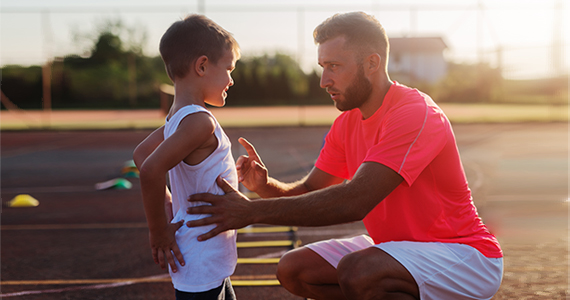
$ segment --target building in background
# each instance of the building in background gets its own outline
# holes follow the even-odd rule
[[[442,37],[403,37],[401,38],[390,38],[390,53],[389,57],[388,70],[391,76],[395,79],[404,83],[416,83],[420,82],[431,83],[435,83],[443,78],[447,75],[448,65],[444,57],[444,50],[448,48]]]

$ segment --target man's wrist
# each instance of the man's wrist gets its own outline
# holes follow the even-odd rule
[[[276,180],[270,177],[269,177],[265,183],[257,188],[254,192],[258,194],[260,197],[265,198],[269,197],[276,196],[276,187],[275,182]]]
[[[257,200],[255,199],[250,201],[248,209],[249,212],[248,217],[248,225],[264,223],[262,218],[260,217],[263,215],[262,202],[265,200]]]

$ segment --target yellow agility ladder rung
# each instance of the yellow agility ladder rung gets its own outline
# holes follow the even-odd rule
[[[231,282],[232,286],[279,286],[280,282],[277,280],[232,280]]]
[[[237,261],[238,264],[275,264],[279,262],[280,258],[238,258]]]
[[[289,246],[293,246],[294,242],[290,240],[276,240],[272,241],[261,241],[241,242],[236,242],[237,248],[243,248],[264,247],[272,247]]]
[[[268,233],[287,232],[293,232],[297,231],[297,227],[285,226],[276,226],[274,227],[248,227],[242,228],[237,230],[238,233]]]
[[[134,284],[135,283],[162,282],[171,282],[171,278],[166,273],[166,276],[162,275],[139,278],[121,278],[99,279],[63,279],[41,280],[25,280],[3,281],[0,282],[0,286],[17,285],[84,285],[105,284],[128,283]],[[233,275],[230,277],[232,285],[239,286],[263,286],[280,285],[274,274],[260,275]]]

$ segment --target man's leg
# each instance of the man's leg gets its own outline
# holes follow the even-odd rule
[[[343,293],[347,299],[412,299],[419,300],[419,290],[415,280],[405,267],[391,256],[382,250],[375,247],[372,247],[351,253],[343,257],[338,266],[338,279]]]
[[[315,299],[346,299],[343,295],[338,283],[337,276],[337,270],[329,263],[314,251],[304,247],[289,251],[281,259],[278,265],[277,273],[277,277],[283,287],[293,294],[303,297]]]

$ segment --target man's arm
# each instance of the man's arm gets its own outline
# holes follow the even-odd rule
[[[218,181],[227,195],[198,194],[190,196],[190,201],[200,201],[209,202],[213,206],[201,206],[189,208],[188,212],[192,214],[210,214],[212,216],[186,223],[191,227],[218,224],[213,230],[199,237],[200,240],[208,239],[226,230],[239,228],[256,223],[279,225],[310,226],[322,226],[345,223],[363,219],[367,214],[402,182],[403,178],[393,170],[381,164],[373,162],[365,162],[359,168],[351,181],[295,196],[255,200],[249,200],[221,180]]]

